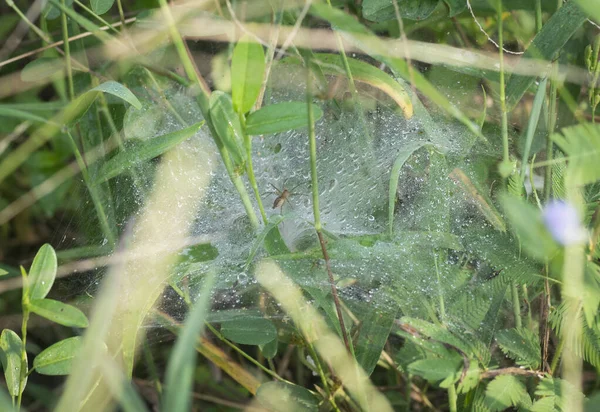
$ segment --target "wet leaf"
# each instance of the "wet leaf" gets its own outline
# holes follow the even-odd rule
[[[267,343],[263,345],[259,345],[261,352],[266,359],[272,359],[276,356],[278,348],[278,339],[273,339],[272,341]]]
[[[16,398],[19,394],[19,386],[21,369],[22,365],[21,358],[22,342],[19,336],[13,331],[5,328],[0,336],[0,358],[4,371],[7,387],[10,395]],[[23,389],[25,387],[26,379],[23,385]]]
[[[217,133],[223,144],[227,149],[237,166],[242,166],[245,162],[246,156],[243,144],[244,139],[241,124],[238,116],[233,107],[233,103],[230,96],[220,91],[216,91],[211,94],[209,103],[210,109],[210,117]]]
[[[96,179],[96,183],[111,179],[126,171],[136,165],[154,158],[166,152],[180,143],[188,139],[198,132],[204,123],[204,120],[186,128],[141,142],[135,142],[106,162],[101,168]]]
[[[66,375],[70,373],[72,363],[74,358],[77,356],[82,343],[82,337],[77,336],[75,337],[65,339],[54,344],[44,350],[36,356],[33,362],[33,367],[37,373],[45,375]]]
[[[133,106],[138,109],[143,108],[140,102],[137,98],[128,88],[121,84],[117,82],[113,81],[107,81],[92,89],[88,93],[96,91],[101,92],[108,93],[120,98]]]
[[[266,106],[248,116],[246,123],[246,132],[250,135],[257,135],[278,133],[300,128],[308,127],[308,112],[306,103],[302,102],[286,102]],[[322,110],[317,106],[313,105],[313,117],[315,122],[321,118],[323,114]]]
[[[51,245],[45,243],[39,250],[34,259],[28,275],[29,289],[29,299],[42,299],[46,297],[53,285],[56,276],[57,266],[57,261],[56,254]]]
[[[30,311],[56,323],[66,326],[71,327],[86,328],[89,324],[88,320],[84,313],[74,306],[50,299],[34,299],[29,302],[29,307]]]

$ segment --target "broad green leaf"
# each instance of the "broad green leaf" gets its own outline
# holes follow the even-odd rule
[[[540,346],[539,337],[534,332],[524,328],[518,329],[514,328],[499,331],[496,335],[496,340],[504,353],[511,358],[515,360],[518,365],[535,370],[539,368],[540,362]]]
[[[64,60],[58,58],[42,57],[27,64],[21,71],[21,80],[28,82],[37,82],[58,75],[62,76],[64,71]]]
[[[235,111],[240,114],[248,113],[254,105],[261,89],[265,68],[265,58],[262,45],[253,41],[247,35],[242,37],[235,47],[233,53],[231,67],[231,86],[233,106]]]
[[[36,356],[33,362],[33,367],[36,371],[38,373],[45,375],[66,375],[70,373],[71,367],[73,360],[77,355],[82,343],[82,337],[77,336],[75,337],[67,338],[52,345],[44,350]]]
[[[272,341],[262,345],[259,345],[259,347],[263,356],[267,359],[272,359],[276,356],[278,348],[278,339],[273,339]]]
[[[542,29],[536,36],[523,56],[522,60],[517,64],[517,68],[521,65],[525,65],[528,59],[540,59],[550,61],[554,60],[559,52],[575,32],[586,20],[587,16],[579,7],[575,1],[571,1],[564,4],[544,25]],[[510,111],[516,105],[535,80],[535,77],[518,75],[514,74],[511,77],[506,87],[506,99]]]
[[[246,157],[246,153],[244,149],[244,137],[241,124],[238,115],[234,110],[232,101],[230,96],[220,91],[215,91],[210,95],[209,105],[210,117],[215,130],[219,138],[230,154],[235,162],[236,166],[240,167],[245,163]]]
[[[388,231],[391,236],[393,233],[393,227],[394,213],[397,195],[398,183],[402,167],[411,155],[424,144],[420,142],[412,142],[403,150],[399,152],[393,165],[390,177],[388,195]]]
[[[508,195],[501,196],[501,201],[504,210],[513,230],[517,235],[523,248],[533,257],[543,261],[551,257],[559,250],[558,245],[552,238],[545,226],[539,209],[520,198]]]
[[[56,276],[57,266],[57,262],[56,253],[50,244],[44,244],[39,250],[35,257],[29,272],[28,278],[29,288],[29,299],[42,299],[46,297],[53,285]]]
[[[201,293],[188,316],[172,351],[167,368],[161,410],[173,412],[187,412],[190,407],[193,379],[197,356],[196,345],[198,338],[204,327],[205,316],[209,305],[215,277],[213,273],[209,273],[203,284]]]
[[[354,80],[365,83],[382,91],[392,98],[403,111],[405,118],[411,118],[413,115],[413,107],[410,96],[404,87],[387,73],[372,65],[358,59],[348,58],[347,62]],[[319,66],[323,73],[327,75],[347,76],[340,56],[335,54],[317,53],[311,62]],[[290,62],[296,62],[299,64],[299,59],[289,59]]]
[[[566,176],[572,184],[583,185],[593,183],[600,180],[600,146],[600,125],[596,125],[591,123],[578,124],[580,125],[565,128],[559,133],[552,134],[552,139],[566,155],[569,162],[566,172]]]
[[[302,102],[286,102],[266,106],[254,112],[249,114],[246,123],[246,133],[250,135],[255,135],[270,134],[288,131],[294,129],[308,127],[308,112],[306,103]],[[317,106],[313,104],[313,117],[315,122],[321,118],[323,114],[322,110]]]
[[[204,120],[186,128],[141,142],[136,142],[126,147],[126,150],[120,152],[104,164],[101,168],[96,179],[96,183],[98,183],[115,177],[136,165],[159,156],[197,133],[204,123]]]
[[[403,0],[397,2],[400,18],[414,20],[422,20],[428,17],[434,11],[440,0]],[[378,22],[397,19],[395,8],[391,0],[364,0],[362,4],[363,6],[363,16],[369,20]]]
[[[486,405],[492,412],[503,411],[512,406],[517,406],[530,407],[532,403],[524,384],[516,377],[511,375],[500,375],[488,384],[486,391]]]
[[[22,342],[20,337],[14,332],[5,328],[0,336],[0,358],[4,371],[5,378],[8,391],[11,396],[16,397],[19,395],[19,386],[22,363],[21,360]],[[25,380],[22,386],[24,390],[27,378]]]
[[[241,316],[233,320],[222,322],[220,331],[226,338],[236,343],[248,345],[263,345],[268,343],[277,337],[277,330],[270,320],[263,318]]]
[[[3,276],[9,274],[9,272],[1,268],[0,269],[0,276]]]
[[[449,9],[449,13],[448,17],[453,17],[459,14],[464,11],[467,7],[467,5],[466,0],[444,0],[444,1],[447,5]]]
[[[141,109],[142,105],[135,95],[126,87],[118,82],[112,81],[107,81],[88,91],[88,93],[93,92],[101,92],[108,93],[115,96],[120,98],[133,106],[137,109]]]
[[[305,388],[283,382],[268,382],[261,385],[258,390],[256,396],[260,403],[272,411],[279,412],[308,412],[313,411],[315,412],[319,410],[319,399]]]
[[[411,363],[408,367],[410,373],[420,376],[429,381],[436,383],[450,378],[451,381],[456,382],[460,377],[463,365],[462,359],[458,357],[447,359],[440,358],[436,359],[427,359],[421,360]]]
[[[97,14],[100,15],[104,14],[113,6],[114,2],[114,0],[90,0],[91,9]]]
[[[29,308],[32,312],[37,314],[56,323],[66,326],[71,327],[86,328],[89,324],[88,320],[84,313],[74,306],[50,299],[32,299],[29,303]]]

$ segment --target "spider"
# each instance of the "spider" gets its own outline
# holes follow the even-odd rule
[[[266,192],[267,195],[269,193],[277,195],[273,203],[272,209],[280,208],[281,213],[283,207],[286,202],[292,206],[290,199],[289,201],[290,196],[298,194],[293,192],[297,188],[301,185],[300,183],[290,190],[286,189],[284,184],[283,190],[278,189],[277,187],[272,184],[270,185],[274,188],[275,192]]]

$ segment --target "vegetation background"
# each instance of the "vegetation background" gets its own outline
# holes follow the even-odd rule
[[[600,251],[600,129],[595,122],[600,99],[600,0],[180,0],[8,0],[0,6],[0,356],[5,378],[0,393],[0,410],[249,411],[591,411],[600,410]]]

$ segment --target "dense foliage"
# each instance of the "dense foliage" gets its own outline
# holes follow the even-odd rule
[[[600,327],[600,129],[595,120],[600,97],[600,2],[596,0],[390,0],[282,1],[52,0],[31,2],[8,0],[0,6],[0,317],[0,354],[5,378],[0,397],[1,410],[153,410],[390,411],[394,410],[475,411],[593,411],[599,409]]]

